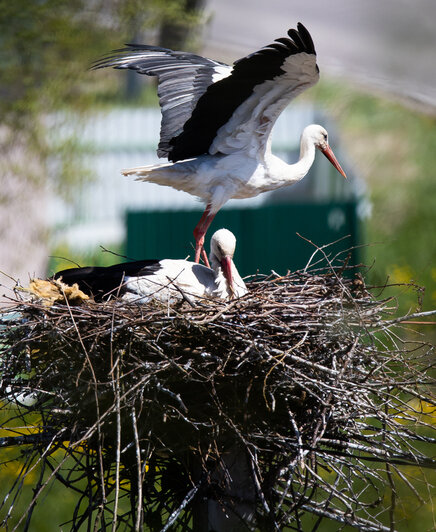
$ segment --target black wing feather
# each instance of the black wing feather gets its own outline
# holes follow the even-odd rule
[[[110,297],[110,295],[123,295],[126,291],[124,281],[125,277],[138,277],[152,275],[161,268],[159,260],[141,260],[118,264],[107,267],[84,267],[65,269],[54,274],[53,278],[58,279],[62,278],[63,282],[69,285],[77,283],[80,289],[89,296],[93,297],[97,301]]]

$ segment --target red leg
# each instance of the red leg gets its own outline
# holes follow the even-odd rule
[[[206,267],[210,268],[210,265],[208,259],[207,254],[204,248],[204,246],[201,251],[201,256],[204,262],[205,266],[208,266]]]
[[[215,214],[210,214],[211,205],[208,204],[200,220],[194,230],[194,237],[196,241],[195,262],[199,264],[200,254],[205,262],[206,266],[210,266],[206,254],[203,248],[206,233],[209,227],[215,216]]]

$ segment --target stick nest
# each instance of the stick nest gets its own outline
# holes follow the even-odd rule
[[[397,494],[397,482],[404,481],[419,499],[419,490],[407,476],[404,466],[435,467],[427,448],[435,441],[431,387],[432,347],[403,328],[407,317],[392,319],[395,306],[391,300],[373,297],[360,276],[331,268],[326,272],[316,271],[258,278],[249,284],[249,294],[229,303],[202,300],[193,306],[184,301],[170,307],[157,302],[142,306],[117,300],[99,304],[87,300],[75,307],[68,300],[48,306],[42,301],[16,301],[3,320],[8,325],[2,332],[2,390],[18,404],[36,401],[32,406],[8,406],[27,426],[30,415],[37,429],[25,434],[10,428],[12,415],[2,425],[11,432],[0,443],[26,450],[22,475],[37,465],[42,469],[25,517],[16,520],[29,526],[32,509],[46,486],[57,479],[81,495],[70,521],[71,531],[85,524],[103,530],[106,525],[128,529],[191,530],[207,502],[213,501],[231,521],[236,514],[246,529],[281,530],[288,525],[297,530],[315,529],[324,518],[365,530],[395,530],[395,504],[380,506],[387,491]],[[243,464],[244,489],[238,489],[238,476],[231,457]],[[13,519],[14,498],[9,497],[3,520]]]

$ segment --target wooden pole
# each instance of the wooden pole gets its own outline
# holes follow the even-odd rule
[[[211,495],[198,502],[193,509],[193,532],[246,532],[255,528],[256,492],[252,469],[246,451],[235,445],[228,451],[221,454],[221,459],[216,468],[210,476],[210,483],[221,487],[222,491],[218,488],[217,490],[212,489],[210,494],[217,493],[215,497]]]

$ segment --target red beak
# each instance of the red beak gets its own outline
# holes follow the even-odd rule
[[[232,271],[231,267],[232,263],[232,260],[230,256],[226,256],[221,260],[221,264],[223,271],[224,275],[228,283],[229,288],[232,294],[233,296],[234,294],[233,282],[232,275]]]
[[[326,157],[337,170],[342,174],[344,178],[348,178],[347,177],[336,158],[331,148],[328,145],[324,148],[319,148],[320,150]]]

